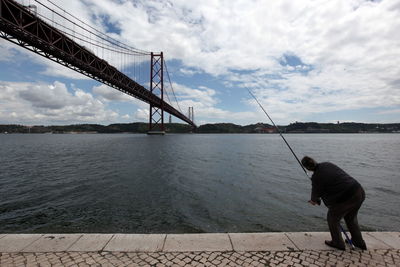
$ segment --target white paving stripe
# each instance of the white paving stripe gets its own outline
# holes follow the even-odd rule
[[[177,252],[200,251],[231,251],[232,249],[228,234],[169,234],[166,238],[163,251],[168,252]]]
[[[368,234],[363,232],[363,238],[366,243],[367,249],[390,249],[391,247],[378,239]]]
[[[289,240],[287,236],[283,233],[230,233],[229,235],[232,241],[233,249],[236,251],[286,251],[297,250],[293,242]]]
[[[335,248],[330,247],[326,245],[324,241],[327,240],[331,240],[331,238],[330,233],[326,232],[295,232],[291,233],[286,233],[286,234],[290,240],[294,243],[299,250],[335,250]]]
[[[367,234],[383,242],[388,245],[392,248],[396,249],[400,249],[400,233],[398,232],[368,232]]]
[[[112,238],[108,243],[104,249],[104,251],[110,251],[131,252],[154,252],[161,251],[164,243],[165,238],[165,234],[115,234]]]
[[[43,236],[42,234],[9,234],[0,239],[0,252],[20,252],[21,250],[37,240]]]
[[[112,238],[115,235],[111,234],[85,234],[70,247],[66,250],[68,251],[87,252],[101,251],[108,243]]]
[[[83,234],[46,234],[42,236],[42,237],[23,249],[22,252],[60,252],[65,251],[79,239]]]

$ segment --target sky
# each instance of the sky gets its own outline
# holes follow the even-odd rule
[[[333,122],[400,123],[400,0],[367,1],[363,0],[278,0],[274,1],[258,0],[181,0],[165,1],[145,0],[141,1],[125,0],[53,0],[58,5],[84,22],[126,44],[146,51],[163,52],[166,60],[171,80],[180,108],[186,114],[189,106],[194,106],[195,124],[227,122],[243,125],[261,122],[269,123],[268,119],[245,88],[251,90],[277,124],[284,125],[297,121],[326,123]],[[4,40],[0,38],[0,124],[49,125],[92,123],[106,124],[148,121],[148,104],[138,100]],[[35,1],[24,0],[18,2],[33,5]],[[172,122],[183,122],[176,118],[172,118]]]

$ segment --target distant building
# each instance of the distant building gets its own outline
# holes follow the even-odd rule
[[[276,129],[273,127],[256,127],[255,130],[255,132],[260,133],[276,133]]]
[[[319,128],[307,127],[306,131],[304,132],[309,133],[329,133],[330,131],[329,129]]]

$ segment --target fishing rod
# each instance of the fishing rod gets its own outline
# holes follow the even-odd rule
[[[288,147],[294,156],[301,167],[308,178],[310,178],[307,173],[307,172],[304,167],[301,163],[294,151],[293,151],[291,147],[282,134],[282,133],[278,127],[276,125],[272,119],[268,114],[264,108],[257,99],[254,95],[250,90],[250,89],[246,87],[246,88],[250,94],[255,100],[267,116],[272,123],[274,127],[275,127],[277,131]]]
[[[282,133],[278,127],[276,125],[272,119],[268,114],[264,108],[249,88],[245,87],[248,91],[249,93],[254,99],[266,115],[272,123],[283,140],[291,152],[294,156],[304,172],[307,177],[307,178],[311,179],[306,170],[291,147],[282,134]],[[347,241],[351,246],[352,249],[355,249],[355,247],[351,240],[348,236],[346,232],[340,223],[339,224],[341,230],[344,234]]]

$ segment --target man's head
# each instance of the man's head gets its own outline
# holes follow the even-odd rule
[[[305,155],[301,161],[302,165],[308,170],[310,171],[314,171],[317,165],[317,162],[313,159],[310,157],[306,156]]]

